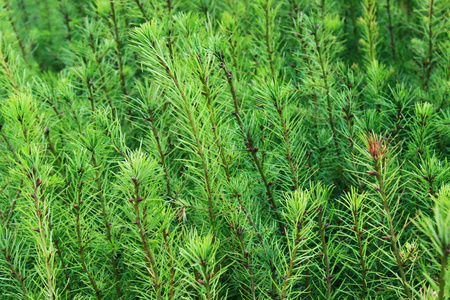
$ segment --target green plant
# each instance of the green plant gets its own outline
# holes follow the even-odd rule
[[[0,0],[0,127],[0,299],[428,299],[449,298],[449,197],[450,155],[449,66],[449,4],[443,0],[357,0],[345,1],[323,0],[245,1],[229,0],[79,0]]]

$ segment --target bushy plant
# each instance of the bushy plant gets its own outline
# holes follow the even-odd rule
[[[444,0],[352,0],[344,1],[322,0],[201,0],[76,0],[0,0],[0,267],[0,299],[450,299],[450,114],[449,97],[450,85],[449,2]]]

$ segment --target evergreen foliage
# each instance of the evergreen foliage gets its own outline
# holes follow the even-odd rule
[[[0,0],[0,233],[0,299],[434,299],[450,299],[450,40],[450,6],[447,0],[283,0],[147,0]]]

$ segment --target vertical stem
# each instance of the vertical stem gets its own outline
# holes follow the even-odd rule
[[[61,12],[62,13],[63,13],[64,18],[64,22],[66,26],[67,30],[67,34],[66,39],[69,41],[71,41],[71,33],[70,20],[70,16],[69,18],[67,7],[65,9],[62,1],[63,0],[58,0]]]
[[[235,190],[236,194],[233,196],[237,196],[238,202],[240,206],[244,212],[246,219],[251,225],[258,238],[258,239],[263,250],[265,256],[268,256],[268,251],[267,251],[265,243],[260,231],[258,230],[257,225],[253,220],[247,208],[243,205],[241,197],[242,195],[237,193]],[[274,268],[273,260],[269,258],[269,264],[268,264],[270,269],[273,270]],[[272,288],[271,286],[272,291],[275,291],[275,286],[274,281],[275,283],[275,277],[272,276]],[[274,295],[275,294],[273,294],[272,299]]]
[[[145,3],[138,0],[135,0],[136,3],[143,16],[146,21],[149,21],[149,18],[143,6],[143,3]]]
[[[446,289],[445,291],[446,282],[446,278],[445,280],[446,275],[446,271],[448,264],[449,255],[450,251],[450,247],[448,247],[444,249],[443,248],[444,254],[441,258],[441,266],[439,278],[439,292],[438,299],[440,300],[444,300]]]
[[[270,45],[271,41],[270,30],[270,23],[269,25],[270,19],[270,14],[269,16],[270,10],[269,5],[269,1],[267,0],[264,5],[265,19],[265,33],[264,37],[265,39],[266,49],[272,77],[273,79],[276,78],[276,75],[273,62],[273,52],[274,52]]]
[[[174,280],[175,274],[175,270],[173,266],[173,259],[171,251],[171,246],[167,238],[170,233],[171,232],[166,232],[164,228],[163,233],[163,235],[169,259],[170,279],[169,286],[170,284],[169,295],[169,299],[173,299],[174,295],[174,290],[175,284]]]
[[[372,24],[373,20],[373,13],[372,8],[375,4],[371,0],[368,1],[368,6],[367,8],[369,12],[368,19],[369,42],[370,46],[369,51],[369,56],[371,61],[373,61],[376,59],[375,46],[375,38],[373,32]]]
[[[240,114],[240,102],[237,96],[235,87],[234,87],[232,75],[232,71],[227,71],[226,68],[224,59],[223,54],[219,54],[220,58],[221,64],[220,66],[223,70],[226,77],[230,92],[232,96],[234,109],[233,114],[237,121],[242,134],[244,136],[245,144],[249,147],[248,150],[255,165],[260,175],[260,177],[263,182],[267,194],[269,198],[267,200],[270,202],[273,213],[277,221],[279,229],[281,234],[284,235],[284,227],[281,221],[281,218],[277,209],[277,205],[268,180],[265,175],[261,162],[256,153],[258,150],[254,147],[254,143],[249,131],[246,131],[242,120]]]
[[[87,276],[95,292],[97,300],[101,300],[100,291],[97,285],[88,268],[85,259],[84,248],[87,246],[83,244],[83,238],[81,230],[82,225],[80,219],[80,207],[83,202],[81,199],[81,195],[83,183],[81,181],[78,185],[78,192],[77,201],[78,203],[74,205],[76,212],[76,223],[75,223],[77,239],[78,251],[77,251],[79,256],[82,267],[84,272]],[[80,168],[81,177],[83,171]]]
[[[89,45],[94,55],[94,59],[96,62],[100,75],[101,84],[103,91],[104,91],[110,107],[112,111],[112,114],[115,119],[116,115],[116,109],[113,104],[110,96],[109,91],[106,85],[105,75],[103,70],[102,63],[103,58],[105,54],[101,55],[103,56],[98,56],[96,49],[94,37],[91,33],[89,37],[90,41]]]
[[[219,137],[217,130],[217,123],[215,119],[215,114],[214,110],[212,106],[211,92],[208,80],[210,76],[203,72],[199,74],[203,87],[203,94],[206,99],[206,104],[208,109],[210,121],[211,123],[214,136],[215,143],[216,143],[219,149],[220,156],[222,163],[222,167],[224,168],[227,180],[229,183],[231,179],[229,168],[229,163],[226,158],[223,145]],[[201,64],[201,58],[199,57]]]
[[[23,185],[23,179],[20,183],[19,187],[14,198],[12,200],[10,205],[10,209],[8,210],[6,219],[3,224],[4,229],[8,229],[15,207],[17,200],[21,194],[22,193],[21,189]]]
[[[300,234],[302,226],[301,222],[297,220],[296,228],[295,237],[296,235],[293,251],[291,255],[291,257],[288,271],[284,279],[284,281],[281,294],[281,300],[286,299],[286,295],[288,283],[291,277],[294,266],[295,261],[299,243],[300,243]]]
[[[354,0],[351,0],[350,7],[351,17],[352,21],[353,33],[353,37],[355,41],[355,48],[357,57],[359,55],[358,36],[358,30],[356,22],[355,5]]]
[[[18,6],[21,11],[24,15],[24,23],[28,25],[29,19],[25,4],[24,0],[19,0],[18,2]]]
[[[108,214],[106,208],[106,202],[104,196],[104,190],[100,178],[99,166],[96,160],[95,155],[96,155],[94,150],[89,148],[88,150],[91,152],[91,159],[92,165],[95,171],[95,181],[97,185],[97,189],[99,194],[101,208],[102,212],[103,222],[106,229],[106,237],[108,242],[111,246],[115,245],[112,237],[111,228],[111,224],[108,219]],[[110,252],[110,258],[113,268],[115,283],[114,283],[117,294],[119,298],[122,297],[122,292],[120,288],[119,281],[120,283],[119,276],[119,272],[115,255],[113,250]]]
[[[328,81],[328,70],[325,69],[324,60],[322,54],[321,47],[318,39],[317,32],[314,32],[314,39],[316,47],[317,52],[319,57],[319,63],[321,68],[322,74],[323,79],[326,92],[327,108],[328,116],[328,120],[330,127],[332,131],[333,140],[335,147],[336,153],[339,157],[340,155],[340,150],[337,139],[337,133],[334,125],[332,107],[330,92],[330,89]]]
[[[88,98],[90,102],[91,106],[91,111],[94,116],[95,112],[95,107],[94,94],[92,88],[93,82],[88,78],[86,83],[89,92],[89,96]]]
[[[67,287],[67,290],[70,291],[72,290],[70,282],[70,276],[67,271],[68,270],[64,260],[64,256],[62,254],[62,250],[60,246],[59,245],[60,240],[59,239],[55,239],[57,240],[54,240],[54,243],[57,251],[56,252],[61,262],[61,266],[63,270],[64,275],[66,279],[66,282],[65,287]]]
[[[114,37],[116,44],[116,50],[118,58],[119,72],[120,79],[122,92],[124,96],[127,96],[128,94],[126,87],[126,85],[123,67],[122,49],[118,26],[117,17],[115,9],[114,0],[110,0],[111,13],[112,21],[113,19],[114,31]]]
[[[391,15],[391,11],[390,0],[387,0],[387,4],[388,22],[389,23],[388,28],[390,33],[391,45],[390,45],[392,52],[394,62],[396,62],[396,57],[395,42],[393,28]]]
[[[247,249],[246,250],[245,243],[243,237],[243,230],[239,229],[234,230],[236,231],[239,241],[242,253],[243,258],[246,259],[247,262],[246,262],[249,273],[251,285],[250,289],[252,297],[253,300],[256,300],[255,289],[255,283],[253,270],[250,256]]]
[[[149,108],[148,111],[149,116],[150,117],[146,118],[151,124],[151,129],[156,142],[158,151],[163,169],[164,175],[164,179],[166,183],[166,195],[168,198],[171,204],[172,208],[175,208],[175,204],[171,201],[172,200],[172,194],[169,176],[168,170],[165,158],[166,154],[163,150],[162,147],[159,134],[155,123],[153,111]]]
[[[366,270],[364,256],[362,242],[361,233],[359,224],[358,219],[358,212],[355,206],[352,212],[354,220],[354,225],[355,225],[354,229],[357,239],[359,251],[361,269],[362,271],[362,285],[363,283],[361,294],[361,299],[365,299],[366,295],[367,284],[366,283]]]
[[[19,92],[19,89],[17,84],[15,81],[7,62],[6,58],[5,58],[2,50],[0,47],[0,62],[8,77],[14,90],[15,93]]]
[[[391,243],[400,275],[402,280],[403,287],[408,299],[413,299],[411,294],[403,267],[403,265],[398,247],[396,234],[388,201],[386,194],[384,182],[384,171],[380,164],[380,160],[375,160],[375,167],[376,175],[379,187],[379,192],[382,200],[386,218],[387,220],[390,231],[390,235]]]
[[[24,46],[15,22],[12,16],[13,15],[10,9],[11,7],[9,1],[10,0],[5,0],[5,7],[8,11],[8,19],[15,34],[22,54],[23,59],[26,60],[26,55],[25,48]]]
[[[275,98],[275,102],[274,105],[276,106],[278,115],[279,115],[281,126],[282,124],[282,134],[285,146],[286,154],[286,159],[287,159],[291,174],[292,179],[294,184],[293,187],[296,191],[299,187],[298,178],[295,166],[294,165],[292,154],[291,144],[289,136],[289,129],[286,124],[286,120],[283,114],[283,110],[284,106],[281,102],[281,101],[277,103]]]
[[[134,193],[133,206],[136,216],[136,222],[135,222],[138,226],[138,230],[141,240],[145,254],[145,263],[147,268],[153,271],[149,272],[151,279],[152,279],[156,294],[156,299],[161,300],[162,299],[161,292],[161,283],[159,282],[160,278],[159,277],[159,273],[155,259],[146,239],[146,232],[144,228],[139,207],[139,203],[144,199],[140,198],[139,184],[136,180],[134,183]]]
[[[81,0],[77,1],[77,3],[78,11],[82,18],[83,17],[86,15],[85,13],[83,0]]]
[[[6,143],[9,150],[12,154],[16,162],[20,163],[20,161],[16,153],[16,152],[12,146],[12,145],[2,129],[3,129],[3,125],[1,123],[0,126],[0,135],[5,143]]]
[[[213,194],[210,176],[205,154],[202,143],[200,139],[199,134],[190,105],[190,102],[187,98],[184,91],[181,87],[179,82],[174,73],[170,69],[162,57],[156,54],[158,60],[161,66],[165,69],[167,74],[171,79],[174,84],[176,89],[179,93],[184,103],[185,108],[192,131],[197,148],[197,151],[200,157],[204,175],[208,201],[208,210],[210,221],[214,231],[215,231],[215,216],[213,202]]]
[[[331,280],[332,278],[330,272],[330,266],[328,257],[327,246],[325,236],[325,228],[323,222],[323,207],[319,207],[318,220],[321,239],[321,243],[323,252],[323,259],[325,263],[326,273],[326,277],[325,279],[327,283],[327,299],[330,299],[332,290],[331,287]]]
[[[48,143],[48,145],[47,149],[49,149],[53,156],[57,165],[58,169],[58,170],[61,174],[61,175],[65,176],[66,170],[63,166],[63,164],[55,148],[55,146],[50,137],[49,130],[49,128],[46,128],[44,135]]]
[[[42,194],[38,186],[43,182],[38,179],[33,184],[33,195],[30,196],[35,200],[36,215],[38,219],[39,226],[36,230],[39,234],[45,263],[47,282],[48,290],[49,294],[48,296],[50,300],[55,299],[55,293],[53,285],[53,279],[51,259],[52,254],[48,248],[47,243],[46,226],[45,228],[43,217],[46,212],[42,212],[40,206],[43,201],[40,194]]]
[[[8,254],[6,248],[2,251],[8,266],[11,272],[11,275],[13,275],[20,287],[22,293],[23,299],[27,300],[29,299],[26,288],[24,284],[25,277],[22,274],[18,273],[14,266],[12,259],[12,254]]]
[[[426,78],[427,78],[427,82],[428,84],[430,79],[432,66],[433,52],[433,24],[434,4],[434,0],[430,0],[429,13],[429,22],[428,27],[429,33],[428,40],[429,38],[428,45],[428,54],[427,69]]]
[[[209,273],[208,275],[207,269],[206,262],[203,261],[202,266],[203,272],[203,276],[205,279],[205,285],[204,283],[206,290],[206,299],[210,300],[211,299],[212,299],[211,293],[210,278]]]

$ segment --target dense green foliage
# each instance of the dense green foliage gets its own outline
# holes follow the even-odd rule
[[[253,0],[0,0],[0,249],[0,299],[440,299],[450,299],[450,164],[447,159],[450,153],[450,6],[447,0]]]

